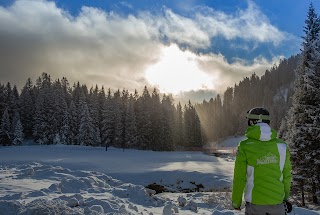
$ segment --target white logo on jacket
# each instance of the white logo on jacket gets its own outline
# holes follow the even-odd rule
[[[278,163],[278,159],[277,156],[270,152],[268,154],[258,159],[257,160],[257,164],[267,164]]]

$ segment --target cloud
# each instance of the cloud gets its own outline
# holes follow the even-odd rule
[[[179,15],[166,8],[161,16],[148,13],[144,13],[141,17],[148,22],[150,26],[155,26],[160,37],[175,43],[182,44],[194,49],[205,49],[210,47],[212,38],[213,39],[220,36],[230,41],[237,39],[239,39],[256,43],[269,43],[275,46],[279,46],[282,42],[296,40],[297,38],[289,33],[283,32],[270,23],[269,19],[262,12],[253,1],[248,1],[248,8],[244,9],[239,9],[235,14],[229,14],[207,7],[202,6],[196,7],[193,13],[189,12],[191,16],[187,17]]]
[[[215,84],[213,89],[222,95],[227,86],[232,87],[245,77],[249,76],[253,73],[255,73],[259,76],[263,75],[266,70],[270,69],[271,65],[278,64],[281,58],[281,56],[273,58],[271,61],[269,61],[261,56],[258,57],[253,60],[253,63],[247,61],[243,59],[235,59],[233,63],[228,63],[226,59],[221,55],[216,55],[212,54],[210,55],[206,55],[200,56],[198,60],[199,66],[201,70],[207,72],[211,76],[215,77],[214,80],[216,80],[214,84]]]
[[[227,14],[223,12],[214,10],[215,9],[204,7],[202,8],[202,12],[196,13],[195,17],[196,21],[201,27],[205,31],[207,31],[211,38],[220,35],[229,40],[237,39],[238,38],[250,41],[255,41],[259,43],[264,43],[266,42],[271,43],[276,46],[287,39],[288,37],[293,38],[293,36],[285,32],[281,31],[270,23],[269,19],[267,18],[253,1],[248,1],[248,8],[239,11],[234,14]]]
[[[104,84],[116,89],[127,86],[131,88],[139,87],[146,83],[143,72],[146,66],[156,59],[160,48],[160,44],[152,40],[149,30],[144,21],[132,16],[124,18],[112,13],[106,13],[95,8],[83,7],[79,15],[74,17],[56,6],[53,2],[39,1],[17,1],[8,8],[0,8],[1,60],[1,80],[25,80],[29,77],[35,78],[44,71],[56,77],[67,76],[74,81],[79,80],[84,83],[91,84]]]
[[[215,98],[217,94],[223,95],[227,87],[232,87],[240,81],[245,77],[249,77],[254,73],[261,77],[265,72],[265,71],[270,69],[271,65],[278,65],[282,57],[280,56],[269,61],[264,58],[260,56],[254,59],[252,63],[242,59],[235,59],[235,63],[229,64],[227,61],[222,55],[215,55],[196,55],[195,60],[197,63],[200,70],[206,73],[210,78],[212,88],[205,87],[208,86],[207,81],[203,81],[203,87],[196,90],[192,90],[184,91],[174,95],[174,99],[181,102],[183,104],[187,104],[189,100],[196,103],[200,103],[204,100],[208,101],[212,98]],[[167,81],[170,83],[170,80]]]
[[[55,3],[42,0],[17,0],[8,8],[0,7],[0,75],[2,83],[9,81],[21,87],[29,76],[34,80],[43,72],[49,73],[54,79],[66,76],[70,82],[81,81],[89,86],[97,84],[111,89],[124,88],[131,90],[137,89],[142,90],[144,85],[151,85],[145,74],[151,65],[158,64],[163,59],[161,55],[174,43],[188,47],[204,49],[210,47],[212,38],[218,35],[222,35],[228,39],[242,37],[247,40],[255,40],[259,42],[270,42],[275,45],[285,39],[285,34],[272,26],[264,16],[260,15],[258,21],[256,20],[259,10],[250,2],[248,9],[241,11],[234,15],[228,15],[218,11],[199,12],[192,17],[185,17],[175,13],[169,9],[164,8],[163,13],[155,14],[145,11],[132,15],[123,16],[91,7],[82,7],[80,12],[77,16],[73,16],[66,11],[57,7]],[[184,57],[195,63],[200,72],[212,78],[212,88],[208,89],[208,84],[198,90],[220,92],[227,87],[242,79],[242,77],[255,72],[260,74],[270,67],[275,61],[268,61],[261,57],[257,58],[252,64],[240,59],[230,65],[221,54],[206,54],[200,55],[190,51],[184,51],[177,49],[177,55]],[[250,33],[244,35],[244,31]],[[244,29],[240,29],[240,24]],[[176,71],[172,70],[172,75]]]

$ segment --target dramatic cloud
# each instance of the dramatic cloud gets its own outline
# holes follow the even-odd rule
[[[18,1],[9,8],[0,8],[0,32],[1,60],[0,67],[1,80],[15,82],[21,85],[28,77],[37,78],[42,72],[46,72],[55,77],[65,76],[73,81],[79,81],[89,84],[101,84],[113,88],[138,88],[147,83],[144,78],[144,68],[157,59],[161,44],[151,38],[152,34],[143,21],[132,16],[123,18],[111,13],[109,14],[95,8],[83,7],[78,17],[72,17],[66,12],[56,7],[55,3],[42,1]]]
[[[258,43],[270,43],[276,46],[287,39],[295,40],[295,37],[285,32],[281,31],[271,24],[269,20],[252,1],[248,1],[248,8],[244,10],[240,10],[233,14],[227,14],[221,11],[217,11],[211,8],[205,7],[197,7],[194,13],[189,18],[176,14],[169,9],[165,9],[163,16],[157,16],[146,13],[142,14],[142,18],[148,22],[150,26],[155,26],[158,31],[160,36],[178,44],[186,44],[192,48],[207,48],[211,45],[210,40],[218,36],[221,36],[228,40],[241,39]]]
[[[195,91],[202,90],[206,95],[220,93],[228,86],[232,86],[244,77],[254,72],[261,74],[276,61],[267,61],[262,56],[249,63],[242,59],[237,60],[233,63],[229,64],[221,54],[206,54],[200,55],[190,51],[183,51],[175,44],[184,45],[192,50],[199,48],[204,49],[209,48],[214,37],[221,35],[227,39],[241,38],[259,43],[266,42],[276,45],[287,38],[287,35],[270,24],[268,20],[253,3],[249,2],[248,9],[229,15],[208,8],[201,10],[192,17],[186,17],[176,14],[169,9],[164,8],[163,14],[152,14],[146,11],[141,12],[136,15],[121,16],[112,12],[108,13],[99,9],[88,7],[83,7],[77,16],[73,16],[66,11],[57,7],[55,3],[41,0],[20,0],[15,2],[8,8],[0,7],[0,83],[9,81],[21,87],[29,76],[33,80],[44,72],[49,73],[54,78],[67,77],[70,82],[80,81],[90,86],[96,84],[114,89],[118,88],[135,89],[142,90],[144,85],[157,85],[161,88],[168,90],[167,83],[174,85],[182,81],[181,90],[190,91],[194,95],[199,95]],[[159,69],[165,66],[167,70],[162,73]],[[159,82],[161,76],[167,77]],[[178,92],[179,87],[171,91]],[[182,77],[188,75],[188,80]]]
[[[270,23],[269,20],[259,9],[252,1],[248,1],[248,8],[245,10],[240,10],[235,14],[229,15],[224,13],[220,11],[216,11],[211,8],[203,8],[203,13],[196,13],[196,22],[200,24],[202,29],[208,33],[210,37],[214,37],[220,35],[229,40],[239,38],[252,41],[261,42],[269,42],[274,45],[278,45],[282,42],[288,37],[292,38],[288,33],[282,32]]]

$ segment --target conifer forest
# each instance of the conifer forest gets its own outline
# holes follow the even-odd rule
[[[10,83],[0,86],[0,109],[2,113],[1,130],[1,145],[20,145],[24,138],[32,139],[39,144],[55,144],[60,143],[64,144],[114,147],[143,149],[148,150],[174,150],[178,147],[201,147],[203,143],[202,138],[199,118],[194,107],[190,102],[182,107],[180,103],[175,106],[170,95],[160,96],[156,88],[151,92],[145,87],[141,96],[137,91],[130,93],[126,89],[113,92],[109,89],[105,92],[104,88],[93,87],[88,89],[86,85],[81,85],[79,82],[70,87],[67,78],[52,80],[49,74],[43,73],[34,84],[28,79],[20,94],[15,86],[11,87]]]

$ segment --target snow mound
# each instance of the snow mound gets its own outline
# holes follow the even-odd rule
[[[59,167],[55,167],[32,162],[28,164],[16,165],[0,166],[1,169],[11,170],[11,175],[6,176],[7,183],[18,184],[25,188],[22,192],[14,192],[14,190],[8,194],[0,197],[0,215],[12,215],[47,214],[71,214],[75,215],[80,214],[101,214],[108,213],[115,214],[119,213],[126,214],[137,214],[139,210],[137,204],[146,207],[163,207],[165,201],[153,195],[151,191],[140,185],[136,185],[129,183],[125,183],[99,172],[79,171],[73,171]],[[20,185],[21,181],[26,184]],[[38,190],[35,185],[39,184]],[[48,188],[41,188],[46,185]]]

